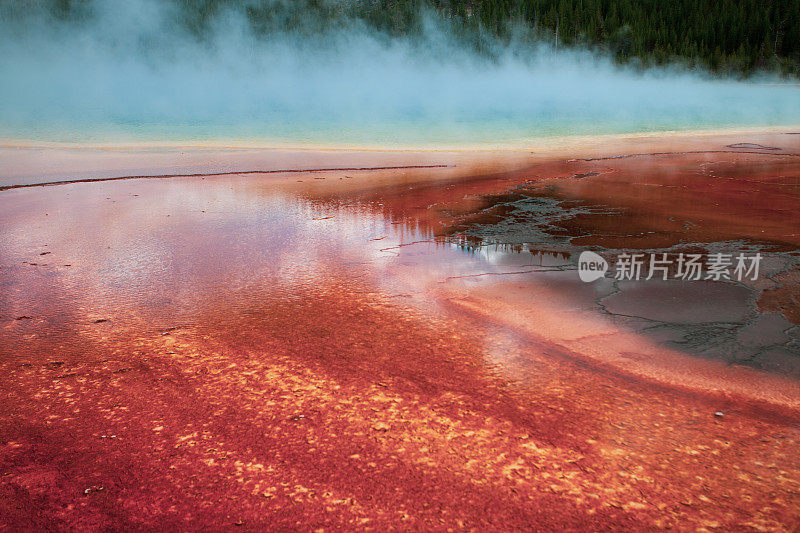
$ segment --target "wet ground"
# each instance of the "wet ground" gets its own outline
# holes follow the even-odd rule
[[[800,377],[800,259],[800,211],[797,203],[800,192],[800,155],[778,147],[762,147],[766,156],[750,151],[762,145],[742,143],[731,146],[745,148],[747,153],[693,153],[639,154],[623,158],[568,161],[550,168],[535,167],[533,179],[500,194],[483,196],[480,208],[454,215],[455,226],[449,232],[472,250],[486,249],[506,257],[529,253],[540,262],[544,256],[571,269],[582,250],[593,250],[616,262],[621,254],[643,253],[642,280],[648,275],[648,258],[653,255],[672,259],[666,281],[659,272],[649,281],[624,280],[606,284],[594,300],[598,309],[613,316],[640,319],[643,333],[686,352]],[[700,254],[706,262],[716,253],[731,257],[730,279],[679,279],[675,260],[679,254]],[[748,258],[760,254],[759,272],[740,279],[732,274],[738,253]]]
[[[215,175],[199,163],[182,177],[69,183],[0,191],[0,387],[7,398],[0,406],[0,527],[77,529],[302,528],[652,529],[791,530],[798,527],[800,503],[800,315],[800,140],[797,135],[743,136],[574,150],[571,157],[517,153],[500,164],[455,154],[393,155],[393,161],[270,167],[294,172]],[[614,280],[613,266],[623,253],[760,253],[764,257],[758,278],[744,281]],[[576,274],[577,255],[588,248],[608,259],[613,269],[596,282],[582,283]],[[30,173],[7,179],[5,185],[55,181],[56,175]],[[250,160],[226,171],[268,170]],[[99,170],[90,179],[131,175]]]

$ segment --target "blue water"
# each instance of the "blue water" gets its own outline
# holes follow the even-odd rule
[[[677,68],[640,71],[616,66],[606,58],[578,50],[554,50],[546,44],[503,50],[491,61],[473,56],[453,44],[446,35],[428,34],[424,46],[378,38],[365,31],[351,29],[312,43],[286,34],[256,39],[239,20],[228,21],[200,44],[164,23],[158,2],[108,2],[115,8],[98,14],[95,20],[77,27],[62,27],[34,19],[21,26],[0,23],[0,137],[75,142],[247,140],[289,144],[404,145],[501,144],[554,136],[785,126],[800,125],[800,87],[768,78],[747,82],[713,79],[706,75]]]

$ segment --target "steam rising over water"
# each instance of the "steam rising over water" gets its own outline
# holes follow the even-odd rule
[[[6,19],[0,26],[0,136],[44,140],[84,141],[249,139],[268,142],[382,145],[499,144],[546,136],[739,127],[800,125],[800,87],[722,80],[675,69],[639,71],[617,67],[611,61],[584,51],[554,51],[550,44],[510,46],[494,60],[478,57],[456,44],[446,29],[433,24],[421,39],[388,39],[355,24],[336,32],[311,37],[289,32],[256,37],[236,14],[221,15],[206,39],[198,41],[172,22],[175,14],[155,1],[99,2],[91,19],[78,24],[53,23],[35,15],[15,24]]]

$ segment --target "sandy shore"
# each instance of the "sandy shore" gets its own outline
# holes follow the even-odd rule
[[[480,146],[431,149],[408,148],[321,146],[274,146],[242,141],[198,144],[163,143],[155,145],[142,143],[128,144],[99,144],[93,145],[0,139],[0,187],[54,181],[152,175],[175,175],[267,171],[273,172],[282,169],[309,170],[332,168],[354,168],[417,165],[445,165],[462,168],[458,175],[473,166],[488,166],[500,169],[513,169],[534,161],[548,161],[554,159],[605,157],[644,152],[707,150],[728,150],[731,144],[741,143],[743,139],[764,143],[792,144],[791,137],[800,135],[800,126],[794,129],[741,131],[660,133],[621,135],[556,137],[533,140],[526,144],[503,147]]]
[[[496,151],[321,150],[247,147],[79,147],[10,143],[0,146],[0,367],[0,386],[8,399],[0,408],[1,528],[287,528],[564,529],[653,528],[791,530],[798,527],[800,387],[800,136],[788,131],[644,136],[583,140]],[[745,250],[765,257],[761,277],[747,282],[578,280],[575,255],[589,248],[613,259],[626,251],[684,253]]]

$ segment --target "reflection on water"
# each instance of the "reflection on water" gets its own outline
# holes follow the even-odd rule
[[[396,186],[374,193],[297,193],[268,186],[259,176],[176,179],[159,183],[129,181],[4,192],[2,216],[3,318],[9,328],[21,327],[20,316],[40,331],[63,331],[93,320],[114,318],[114,323],[163,328],[203,323],[213,316],[235,315],[320,292],[327,283],[356,283],[428,312],[443,312],[432,291],[470,290],[509,279],[522,284],[533,296],[537,287],[559,287],[558,297],[565,302],[580,301],[579,307],[669,348],[800,377],[800,329],[796,325],[793,305],[784,303],[798,285],[776,281],[791,278],[800,263],[794,249],[796,218],[784,195],[793,193],[798,173],[784,161],[737,165],[689,161],[660,166],[622,160],[614,164],[567,163],[565,168],[534,169],[515,176],[516,185],[503,175],[440,186]],[[577,255],[587,247],[603,252],[612,265],[619,254],[647,243],[647,252],[763,253],[760,279],[745,282],[639,281],[614,282],[612,273],[590,286],[579,281],[576,271]],[[773,229],[762,242],[746,240],[764,209]],[[743,190],[757,172],[768,185],[758,184],[763,202],[755,206]],[[686,211],[678,199],[704,189],[703,206]],[[615,198],[624,183],[639,190],[628,205]],[[714,185],[723,171],[729,185],[722,193]],[[527,307],[545,307],[551,303],[532,296]],[[687,240],[684,234],[716,239],[706,243]],[[538,170],[555,177],[536,180]],[[718,209],[710,208],[715,199],[726,202]]]
[[[431,231],[409,223],[396,223],[377,214],[367,205],[312,201],[276,192],[252,194],[252,178],[195,181],[182,180],[153,184],[132,181],[104,184],[79,184],[22,191],[9,191],[2,197],[2,257],[5,303],[2,315],[8,322],[16,316],[34,315],[48,322],[66,306],[88,317],[114,315],[115,320],[144,320],[162,323],[193,323],[211,306],[226,306],[228,314],[243,310],[258,300],[287,298],[317,288],[322,280],[333,278],[361,280],[389,293],[420,292],[426,288],[415,276],[425,272],[424,283],[436,281],[452,275],[467,275],[513,267],[513,261],[496,262],[493,254],[464,256],[456,246],[434,240]],[[403,274],[413,266],[414,276]]]
[[[580,281],[574,268],[580,246],[569,238],[579,214],[604,214],[612,221],[580,236],[599,239],[664,220],[631,215],[625,205],[593,207],[578,194],[548,203],[551,214],[528,237],[514,210],[535,195],[507,192],[535,179],[541,168],[434,183],[398,173],[389,181],[329,189],[259,175],[70,184],[0,192],[0,385],[10,398],[0,408],[6,478],[20,501],[39,491],[52,499],[40,514],[79,523],[88,516],[116,530],[126,523],[171,520],[174,526],[247,523],[255,528],[310,523],[395,525],[405,519],[423,529],[435,523],[486,525],[486,515],[513,523],[552,524],[552,528],[659,527],[682,524],[739,526],[755,519],[773,529],[796,515],[798,383],[789,379],[798,333],[786,314],[790,297],[793,253],[760,247],[769,257],[760,283]],[[784,214],[772,226],[785,247],[790,241],[792,216]],[[773,374],[722,365],[686,353],[755,366]],[[740,237],[753,223],[709,224]],[[560,176],[584,180],[560,169],[541,191],[558,191]],[[548,522],[550,515],[576,517],[574,522]],[[723,503],[705,507],[698,495]],[[693,231],[711,234],[702,220]],[[737,241],[721,234],[717,244]]]

